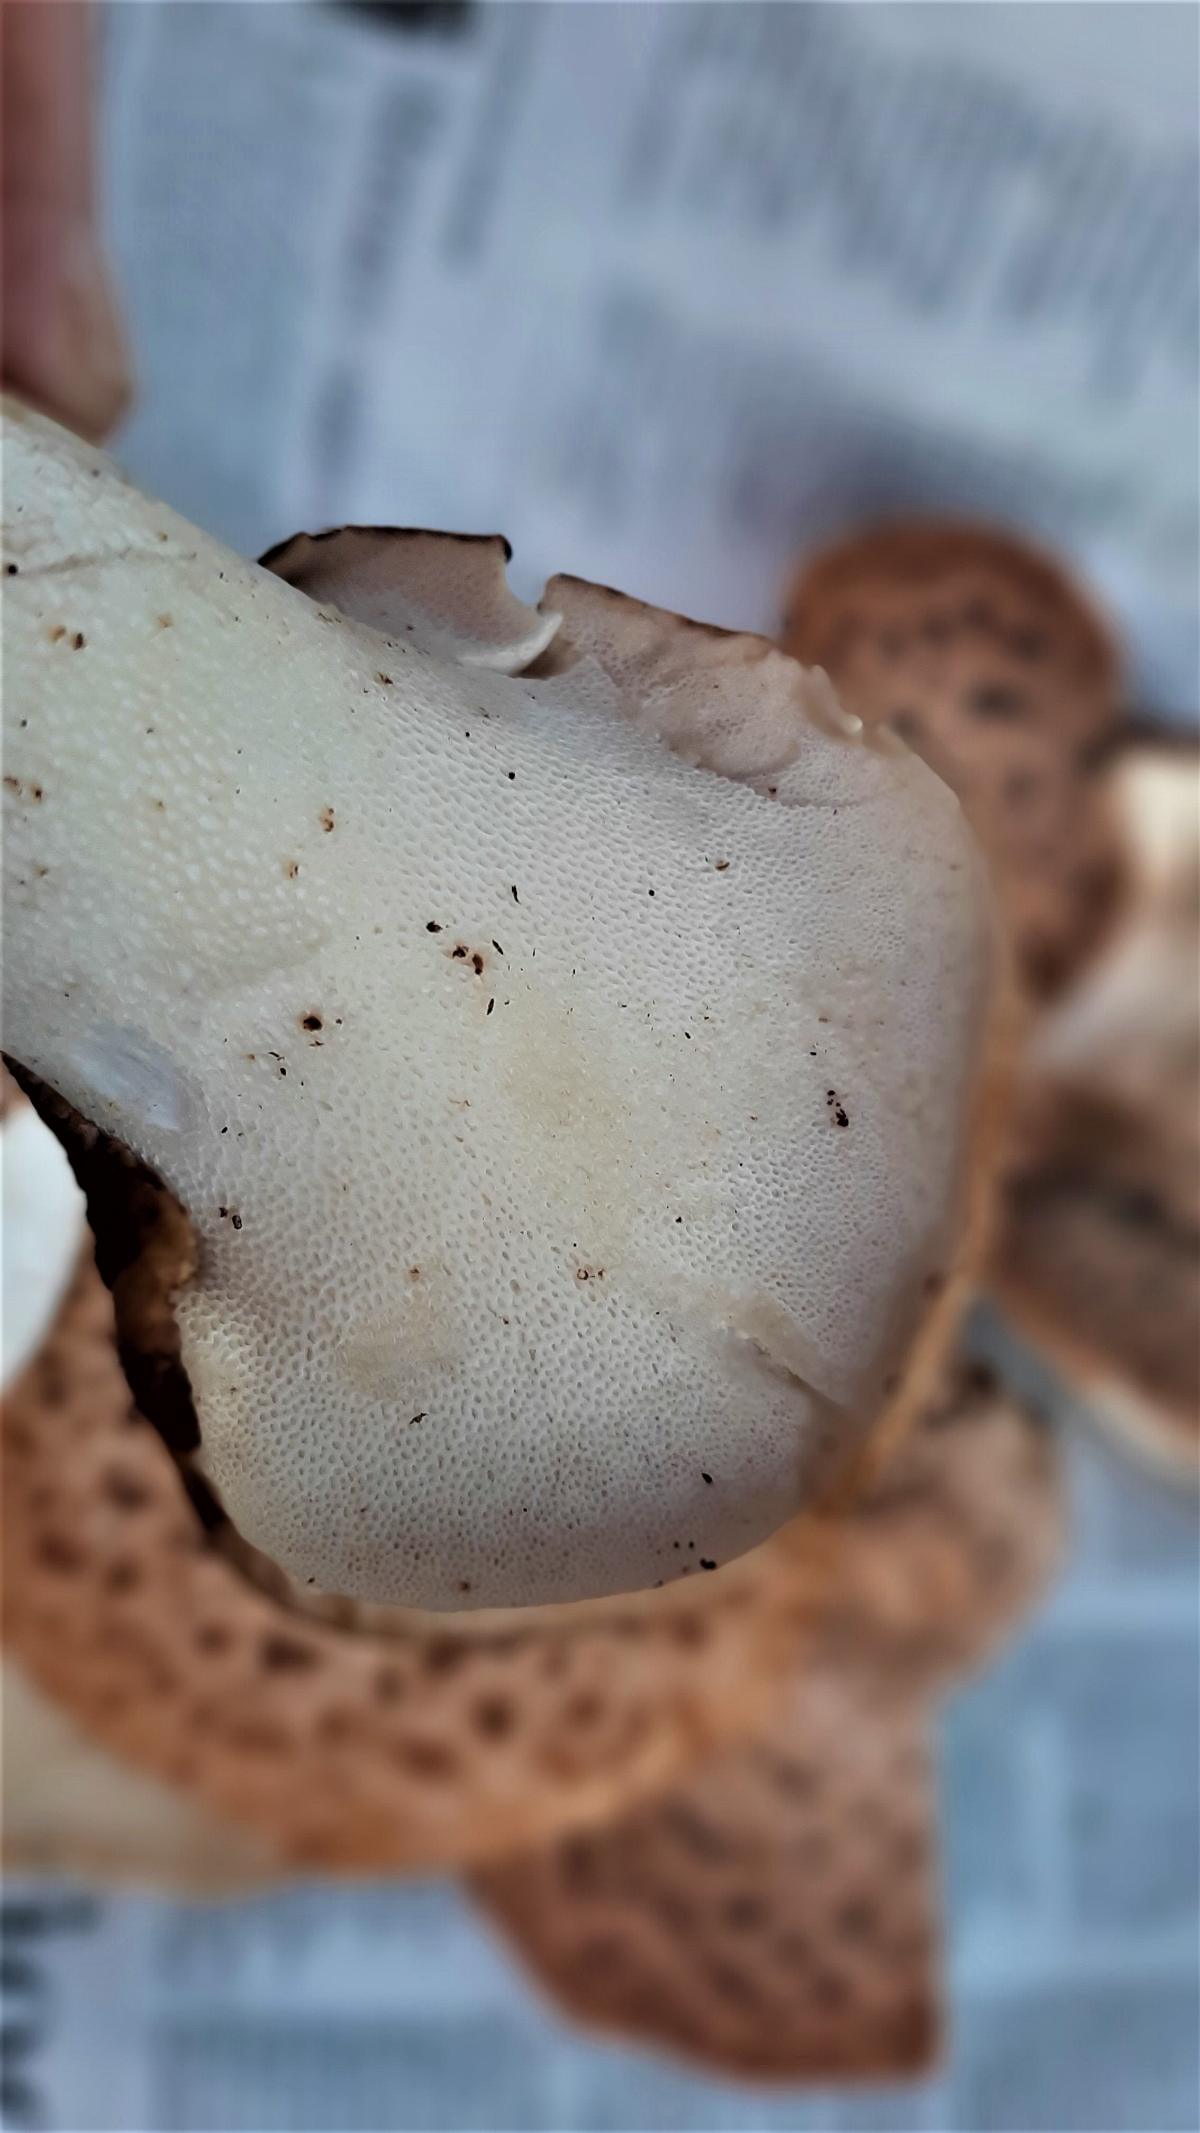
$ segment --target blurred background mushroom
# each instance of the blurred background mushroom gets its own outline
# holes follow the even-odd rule
[[[126,1476],[130,1402],[174,1369],[167,1293],[187,1250],[152,1186],[80,1262],[52,1339],[6,1400],[7,1641],[34,1638],[60,1693],[39,1699],[26,1668],[5,1691],[6,2122],[76,2128],[689,2126],[1194,2129],[1198,2070],[1197,1375],[1200,1298],[1197,886],[1197,16],[1166,4],[1078,9],[766,6],[188,5],[96,8],[4,0],[4,380],[89,433],[109,426],[138,376],[118,452],[135,477],[246,554],[307,525],[400,521],[513,532],[523,595],[561,566],[719,623],[762,628],[828,669],[858,716],[891,722],[960,793],[992,864],[1019,992],[992,1230],[958,1348],[913,1430],[816,1557],[760,1553],[731,1597],[650,1629],[621,1603],[578,1632],[405,1637],[360,1659],[362,1695],[326,1703],[296,1650],[346,1624],[292,1620],[217,1547],[197,1553],[181,1727],[165,1787],[136,1770],[175,1695],[164,1636],[186,1575],[177,1500]],[[388,1768],[379,1821],[344,1831],[361,1864],[471,1866],[482,1929],[449,1880],[276,1888],[282,1862],[238,1822],[245,1787],[275,1787],[298,1745],[288,1877],[345,1821],[347,1771]],[[194,1755],[234,1732],[224,1818],[195,1813]],[[219,1904],[106,1892],[113,1880],[240,1892]],[[83,48],[92,35],[99,185],[90,184]],[[96,1424],[127,1434],[112,1483]],[[1054,1593],[1010,1644],[1057,1562]]]

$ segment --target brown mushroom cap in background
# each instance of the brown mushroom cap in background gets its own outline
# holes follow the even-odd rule
[[[1136,727],[1122,717],[1120,663],[1111,636],[1084,593],[1054,561],[1008,534],[970,523],[907,521],[870,530],[808,559],[792,587],[783,639],[796,656],[827,666],[847,705],[867,720],[890,721],[958,791],[990,863],[1024,995],[1026,1052],[1016,1072],[985,1284],[1104,1428],[1163,1473],[1194,1486],[1200,1470],[1200,763],[1195,743]]]
[[[842,1530],[832,1570],[789,1684],[753,1738],[725,1749],[667,1794],[593,1833],[573,1836],[475,1875],[474,1892],[556,2002],[575,2018],[672,2050],[725,2075],[792,2081],[914,2075],[937,2051],[941,2021],[932,1723],[936,1694],[987,1654],[1033,1601],[1059,1557],[1063,1524],[1053,1444],[1038,1420],[973,1364],[951,1365],[908,1445]]]
[[[1120,731],[1123,681],[1117,649],[1107,627],[1067,572],[1035,548],[996,529],[968,522],[905,520],[867,530],[806,560],[789,590],[781,641],[794,657],[827,669],[847,707],[870,724],[890,724],[959,795],[991,865],[1023,987],[1036,1004],[1058,994],[1106,936],[1122,897],[1121,846],[1096,768]]]

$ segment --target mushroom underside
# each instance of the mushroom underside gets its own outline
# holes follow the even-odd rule
[[[553,579],[536,611],[507,592],[503,543],[359,527],[293,541],[251,566],[136,491],[77,441],[18,407],[6,416],[5,1037],[14,1057],[163,1180],[194,1226],[197,1263],[174,1302],[201,1437],[191,1460],[248,1545],[302,1590],[455,1613],[587,1599],[715,1575],[809,1506],[869,1437],[952,1265],[974,1156],[975,1086],[985,1046],[991,932],[976,851],[953,796],[901,743],[844,713],[828,683],[762,640],[709,629],[577,580]]]

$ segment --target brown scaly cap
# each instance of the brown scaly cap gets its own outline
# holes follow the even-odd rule
[[[933,1795],[925,1715],[872,1671],[840,1667],[797,1677],[773,1720],[752,1744],[727,1750],[670,1797],[594,1834],[584,1834],[477,1878],[476,1894],[556,2001],[575,2019],[694,2059],[725,2076],[788,2081],[913,2074],[927,2066],[938,2039],[937,1927],[932,1868]]]
[[[1072,580],[1042,553],[999,531],[969,523],[904,521],[879,527],[820,553],[805,564],[790,591],[781,641],[794,656],[827,669],[847,705],[869,724],[888,722],[958,793],[992,864],[1025,989],[1035,1002],[1057,994],[1105,936],[1121,899],[1120,847],[1095,771],[1121,724],[1121,673],[1113,639]]]
[[[390,1633],[360,1633],[296,1615],[251,1584],[208,1534],[163,1439],[135,1408],[115,1348],[112,1299],[87,1252],[48,1339],[3,1402],[5,1646],[25,1675],[95,1745],[271,1843],[279,1866],[374,1871],[461,1864],[606,1815],[755,1719],[794,1641],[803,1594],[788,1565],[794,1543],[776,1542],[711,1577],[625,1601],[474,1622],[466,1632],[424,1617],[398,1617]]]
[[[789,2081],[909,2075],[927,2066],[939,2040],[939,1959],[930,1727],[933,1696],[951,1677],[979,1661],[1030,1602],[1053,1567],[1062,1535],[1053,1452],[1046,1433],[982,1372],[965,1364],[949,1372],[906,1450],[844,1529],[835,1569],[789,1690],[751,1742],[729,1748],[666,1796],[598,1832],[569,1839],[475,1876],[474,1891],[553,1997],[575,2017],[674,2050],[727,2074]]]

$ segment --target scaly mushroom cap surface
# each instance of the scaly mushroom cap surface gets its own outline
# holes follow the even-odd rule
[[[1109,934],[1124,897],[1121,844],[1097,767],[1117,734],[1122,708],[1122,674],[1116,643],[1080,588],[1049,555],[1002,530],[978,523],[912,519],[871,527],[808,558],[790,590],[782,640],[795,657],[827,668],[847,707],[871,724],[886,720],[958,793],[991,865],[1022,988],[1033,1006],[1059,995]]]
[[[762,1724],[664,1793],[595,1831],[575,1833],[474,1875],[475,1894],[556,2001],[578,2019],[637,2037],[734,2075],[796,2081],[913,2074],[934,2055],[940,2030],[940,1942],[932,1740],[935,1698],[1011,1629],[1056,1566],[1063,1533],[1056,1456],[1047,1430],[986,1373],[961,1360],[946,1369],[909,1442],[840,1529],[830,1571],[799,1635],[796,1663]]]
[[[985,1281],[1022,1333],[1037,1344],[1096,1419],[1163,1470],[1194,1485],[1200,1466],[1200,776],[1194,741],[1151,738],[1122,719],[1119,653],[1083,593],[1052,559],[989,526],[905,520],[861,533],[808,559],[791,590],[784,641],[799,656],[826,664],[849,706],[869,721],[889,720],[957,790],[989,859],[1026,999],[1027,1049],[1003,1130],[1003,1189]]]
[[[976,853],[952,795],[903,745],[842,715],[827,683],[759,640],[713,632],[575,581],[554,581],[538,614],[507,595],[501,543],[362,532],[288,544],[266,569],[243,562],[128,485],[100,455],[18,407],[5,424],[5,1042],[14,1057],[153,1168],[188,1211],[199,1241],[199,1270],[177,1303],[207,1475],[242,1535],[304,1585],[374,1601],[448,1609],[576,1599],[700,1574],[753,1546],[804,1503],[878,1410],[954,1244],[986,987],[989,932]]]

